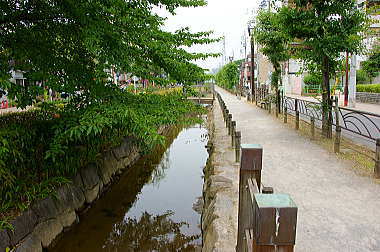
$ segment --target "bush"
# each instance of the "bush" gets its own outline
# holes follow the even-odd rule
[[[313,74],[309,74],[305,76],[303,80],[306,86],[307,85],[320,85],[322,82],[322,76],[317,74],[311,73]]]
[[[380,93],[380,84],[368,84],[366,85],[357,85],[357,92],[363,92],[376,93]]]
[[[80,107],[76,103],[58,104],[54,103],[42,104],[34,110],[20,113],[11,113],[0,117],[0,221],[13,211],[23,210],[28,207],[30,203],[39,198],[43,198],[51,194],[57,186],[68,182],[70,177],[76,173],[78,169],[98,160],[102,153],[121,143],[122,139],[127,136],[132,136],[143,151],[150,150],[154,145],[163,143],[164,138],[157,133],[158,126],[194,122],[194,118],[185,116],[196,111],[196,113],[203,112],[203,108],[183,99],[179,93],[172,93],[167,95],[147,94],[134,95],[127,92],[120,91],[108,97],[104,97],[96,103]]]
[[[356,79],[357,83],[362,84],[369,83],[370,81],[370,77],[368,75],[364,70],[360,69],[358,71],[357,69],[356,75]]]

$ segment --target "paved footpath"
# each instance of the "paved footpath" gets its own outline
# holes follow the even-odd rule
[[[275,193],[289,193],[298,207],[298,218],[296,244],[296,251],[314,252],[339,251],[345,252],[362,251],[380,251],[380,185],[375,183],[373,178],[361,177],[355,174],[351,169],[352,165],[349,161],[340,160],[334,155],[281,123],[271,115],[244,100],[239,100],[234,96],[216,86],[216,91],[220,93],[233,116],[233,120],[237,121],[237,130],[242,132],[242,143],[255,143],[263,145],[264,152],[262,181],[264,185],[274,187]]]

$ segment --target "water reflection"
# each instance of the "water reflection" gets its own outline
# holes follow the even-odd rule
[[[62,239],[50,251],[68,251],[72,252],[79,251],[83,252],[110,251],[194,251],[196,245],[200,245],[200,216],[192,208],[193,204],[202,193],[202,171],[208,156],[205,146],[208,137],[206,129],[198,126],[182,130],[176,129],[170,132],[166,146],[162,146],[141,159],[122,176],[101,199],[97,201],[87,213],[81,217],[81,222],[71,230],[63,235]]]
[[[161,215],[152,215],[146,212],[143,213],[140,219],[132,218],[128,218],[125,220],[114,225],[113,229],[103,248],[109,251],[117,251],[121,248],[123,249],[119,251],[134,251],[138,252],[153,251],[194,251],[196,247],[193,243],[195,240],[199,239],[200,235],[186,235],[181,232],[181,228],[185,226],[189,227],[189,224],[185,222],[176,222],[170,218],[175,214],[171,211],[168,211]]]

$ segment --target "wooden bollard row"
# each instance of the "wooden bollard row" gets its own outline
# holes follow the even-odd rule
[[[216,92],[216,96],[218,100],[222,110],[223,117],[225,124],[226,128],[228,129],[228,133],[231,137],[231,144],[234,149],[235,147],[235,161],[238,162],[240,161],[240,154],[241,136],[241,132],[237,132],[236,129],[236,121],[232,121],[232,115],[228,109],[220,94]]]

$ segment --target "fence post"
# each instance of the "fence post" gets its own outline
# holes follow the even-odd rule
[[[241,138],[241,133],[242,132],[238,131],[236,132],[235,133],[235,162],[239,162],[240,160],[240,154]]]
[[[268,104],[268,113],[271,114],[271,101],[269,101]]]
[[[315,118],[313,117],[311,117],[311,140],[314,140],[315,138]]]
[[[228,135],[231,135],[232,129],[232,116],[230,113],[228,123]]]
[[[224,115],[224,121],[227,122],[229,111],[230,110],[226,109],[223,111],[225,112]]]
[[[340,126],[336,126],[335,142],[334,143],[334,151],[335,153],[339,153],[340,151],[341,134],[341,128]]]
[[[376,140],[376,146],[375,163],[375,176],[376,178],[380,178],[380,138]]]
[[[227,117],[226,124],[226,128],[229,129],[230,125],[230,121],[232,120],[232,114],[228,114]],[[230,134],[230,132],[228,129],[228,133]]]
[[[287,119],[288,113],[287,112],[287,108],[285,105],[284,112],[284,123],[287,123]]]
[[[295,99],[295,108],[296,116],[295,125],[295,129],[298,130],[299,128],[299,114],[298,107],[299,103],[298,99]]]
[[[261,181],[262,157],[263,153],[262,148],[260,145],[245,144],[241,146],[242,150],[239,177],[239,200],[238,223],[238,231],[237,244],[236,251],[241,252],[245,252],[247,248],[247,242],[245,239],[245,230],[255,228],[256,221],[252,206],[252,202],[250,193],[248,180],[257,180]],[[260,191],[260,185],[261,184],[257,183],[256,193]],[[258,171],[261,174],[258,177]]]
[[[235,145],[235,139],[236,125],[236,121],[232,121],[231,124],[231,144],[233,148]]]
[[[276,109],[275,107],[276,112],[275,113],[277,119],[279,115],[279,104],[276,98]]]
[[[341,130],[339,116],[339,110],[338,97],[335,97],[334,101],[335,103],[334,109],[335,111],[335,122],[336,130],[334,146],[334,151],[335,153],[339,153],[340,151],[341,133]],[[333,121],[332,123],[333,118],[331,118],[331,128]]]

